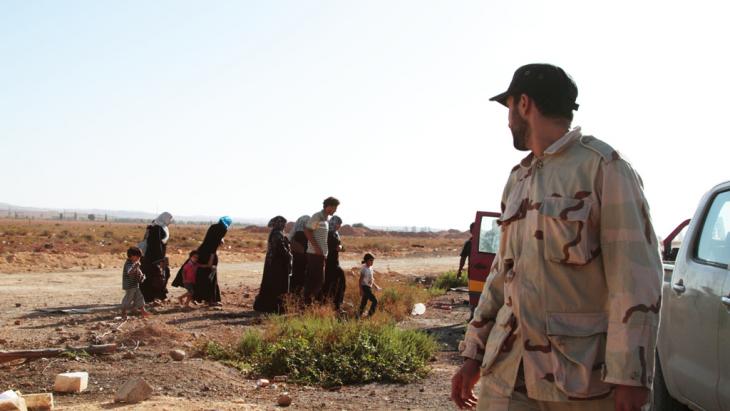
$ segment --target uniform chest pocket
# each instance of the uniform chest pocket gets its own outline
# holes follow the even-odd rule
[[[587,264],[597,253],[596,240],[592,239],[588,230],[592,199],[576,199],[557,197],[545,197],[539,209],[540,217],[543,228],[544,256],[549,261],[565,264],[582,265]]]

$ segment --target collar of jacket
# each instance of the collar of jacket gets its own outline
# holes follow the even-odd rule
[[[520,166],[524,168],[528,168],[532,166],[535,161],[542,161],[543,157],[555,155],[561,152],[573,143],[582,137],[581,128],[577,126],[565,134],[546,149],[542,158],[537,158],[532,152],[520,162]]]

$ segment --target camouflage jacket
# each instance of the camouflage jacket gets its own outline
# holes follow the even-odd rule
[[[482,361],[482,383],[492,391],[507,396],[512,394],[521,361],[524,369],[524,381],[529,397],[547,402],[601,397],[609,394],[614,384],[651,387],[661,292],[662,265],[640,177],[609,145],[593,137],[581,135],[580,128],[575,128],[549,147],[541,158],[530,155],[512,170],[503,194],[501,224],[501,240],[498,254],[460,348],[462,356]]]

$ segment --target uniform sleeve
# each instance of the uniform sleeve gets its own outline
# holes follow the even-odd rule
[[[485,352],[485,345],[490,332],[495,322],[497,314],[504,302],[504,276],[501,269],[501,262],[498,255],[493,264],[483,289],[477,306],[475,309],[472,321],[468,324],[464,339],[459,345],[459,350],[462,357],[474,359],[481,363]]]
[[[602,164],[597,183],[601,200],[600,237],[602,258],[609,295],[609,320],[605,364],[603,380],[607,383],[651,388],[654,369],[654,357],[661,299],[662,267],[658,243],[652,225],[640,177],[627,162],[617,159]]]

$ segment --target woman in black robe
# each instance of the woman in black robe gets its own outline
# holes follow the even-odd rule
[[[169,238],[169,232],[168,225],[172,222],[173,218],[170,213],[164,212],[157,217],[146,229],[145,236],[140,248],[144,249],[140,267],[146,278],[140,285],[140,289],[143,295],[145,302],[149,303],[158,300],[165,300],[167,296],[167,280],[165,264],[166,252],[166,245]]]
[[[289,289],[291,293],[298,294],[302,292],[304,287],[306,276],[306,262],[307,260],[306,253],[308,245],[308,241],[304,231],[306,225],[310,217],[306,215],[304,215],[297,219],[289,238],[293,257],[291,280]]]
[[[325,276],[322,299],[333,303],[336,310],[339,311],[344,299],[346,284],[345,271],[341,268],[339,260],[339,253],[342,249],[341,242],[338,230],[342,224],[341,218],[337,216],[333,216],[329,221],[328,244],[328,253],[325,268]]]
[[[290,248],[288,239],[283,232],[287,221],[283,216],[278,216],[269,221],[268,227],[272,228],[268,240],[268,246],[260,289],[253,306],[256,311],[274,313],[283,313],[285,309],[284,304],[284,298],[288,291],[289,287],[289,277],[291,272],[292,262],[292,254]]]
[[[205,301],[209,306],[222,306],[220,290],[218,285],[217,276],[217,269],[218,261],[217,250],[228,230],[232,222],[230,217],[225,216],[220,218],[218,223],[211,225],[208,229],[201,245],[198,249],[198,263],[201,264],[196,273],[196,282],[194,287],[193,300],[197,302],[201,302]]]

